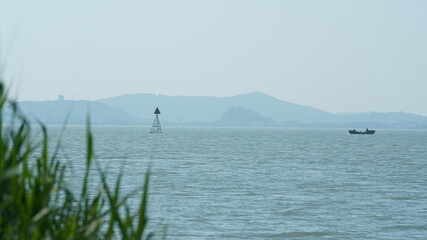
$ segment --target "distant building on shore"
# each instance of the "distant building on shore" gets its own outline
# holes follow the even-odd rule
[[[58,97],[58,101],[64,101],[64,96],[63,95],[59,95]]]

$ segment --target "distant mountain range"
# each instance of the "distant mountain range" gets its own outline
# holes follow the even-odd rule
[[[229,97],[197,97],[175,96],[170,96],[146,94],[138,94],[126,95],[98,100],[111,107],[122,110],[132,115],[143,119],[152,118],[152,111],[145,111],[152,108],[159,107],[163,114],[162,118],[167,121],[174,122],[213,122],[218,121],[223,114],[232,107],[242,107],[258,113],[262,116],[271,118],[278,122],[293,121],[299,121],[308,122],[333,120],[333,114],[313,108],[283,101],[262,93],[251,93]]]
[[[28,101],[24,102],[19,102],[20,109],[29,117],[30,121],[35,122],[39,120],[46,124],[62,124],[66,122],[70,124],[85,124],[87,116],[90,112],[90,119],[93,124],[103,124],[107,125],[126,124],[140,124],[141,120],[119,109],[115,109],[97,101]]]
[[[159,107],[161,114],[161,122],[165,125],[243,126],[253,126],[266,127],[273,126],[296,127],[333,127],[356,128],[406,128],[427,129],[427,117],[419,115],[401,112],[385,113],[374,113],[334,114],[310,107],[283,101],[262,93],[250,93],[228,97],[201,97],[171,96],[147,94],[133,94],[107,98],[96,101],[69,101],[65,100],[51,101],[28,101],[18,103],[22,110],[34,120],[38,119],[47,124],[62,124],[68,118],[68,124],[85,124],[87,113],[90,112],[91,122],[95,124],[147,125],[152,123],[154,110]]]

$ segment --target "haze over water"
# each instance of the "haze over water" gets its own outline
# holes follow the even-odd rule
[[[164,134],[149,134],[149,127],[129,127],[93,126],[96,158],[108,173],[108,177],[113,181],[122,167],[124,175],[122,187],[124,192],[132,192],[143,184],[145,171],[149,165],[152,172],[149,201],[150,229],[159,233],[165,223],[168,227],[168,239],[355,239],[425,239],[427,229],[427,131],[380,130],[374,135],[350,135],[342,129],[208,128],[164,128]],[[84,152],[84,126],[70,126],[64,134],[62,153],[73,167],[67,179],[71,187],[76,186],[83,175]],[[54,136],[60,132],[60,127],[49,127]],[[98,185],[99,180],[94,176],[91,181],[94,187]],[[134,205],[138,204],[136,196],[132,201]]]

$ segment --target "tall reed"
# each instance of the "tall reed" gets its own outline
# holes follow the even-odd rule
[[[20,112],[18,104],[8,99],[4,84],[0,80],[0,239],[152,239],[155,234],[146,232],[147,220],[147,210],[148,187],[150,173],[147,171],[141,191],[139,208],[132,213],[126,199],[130,196],[122,197],[120,175],[113,187],[108,184],[105,175],[101,172],[100,184],[103,188],[94,195],[89,196],[90,187],[88,183],[93,157],[93,140],[89,120],[87,125],[86,136],[87,153],[85,169],[80,194],[76,194],[64,185],[66,166],[59,161],[56,153],[51,154],[48,150],[49,136],[47,129],[41,122],[38,126],[42,129],[42,141],[36,144],[32,143],[31,134],[32,127],[26,117]],[[6,124],[6,115],[9,116]]]

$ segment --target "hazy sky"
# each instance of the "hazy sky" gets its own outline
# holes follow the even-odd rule
[[[0,0],[0,24],[1,56],[7,63],[6,77],[12,86],[11,93],[20,100],[43,100],[56,99],[60,93],[67,99],[86,99],[91,100],[131,93],[147,93],[171,95],[202,96],[229,96],[251,92],[263,92],[280,99],[333,112],[402,111],[427,115],[427,0],[403,0],[330,1],[242,0],[156,0],[148,1],[76,0],[70,1],[48,0]]]

